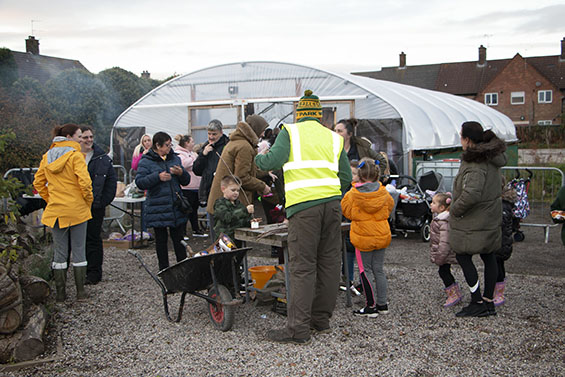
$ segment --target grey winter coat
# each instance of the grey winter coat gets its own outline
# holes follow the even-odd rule
[[[489,141],[470,146],[461,156],[462,162],[458,173],[454,181],[453,196],[453,201],[450,207],[450,245],[456,254],[469,254],[490,253],[500,248],[501,242],[501,229],[502,209],[500,168],[506,164],[506,157],[504,153],[506,147],[503,141],[495,137]]]

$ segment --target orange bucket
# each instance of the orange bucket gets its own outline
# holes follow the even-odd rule
[[[251,275],[251,279],[255,281],[253,285],[255,289],[262,289],[266,283],[270,280],[273,275],[275,274],[276,270],[275,266],[270,265],[268,266],[255,266],[248,269]],[[281,266],[279,267],[282,269],[285,267]]]

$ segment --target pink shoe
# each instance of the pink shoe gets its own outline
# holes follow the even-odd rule
[[[495,286],[495,289],[493,301],[495,306],[499,306],[505,303],[505,298],[504,294],[505,286],[505,281],[501,282],[497,282]]]
[[[460,302],[462,298],[462,297],[459,285],[455,283],[444,289],[447,295],[448,296],[446,301],[443,306],[446,307],[450,307]]]

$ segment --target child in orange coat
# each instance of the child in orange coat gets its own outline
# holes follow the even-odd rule
[[[388,219],[394,207],[394,201],[383,185],[379,182],[379,169],[373,160],[364,157],[358,165],[359,182],[350,191],[346,193],[341,203],[344,216],[351,220],[350,241],[355,247],[356,258],[367,303],[364,308],[354,311],[354,314],[375,318],[378,313],[388,313],[387,292],[387,280],[383,269],[385,250],[391,242],[391,234]],[[376,291],[376,301],[373,286],[367,275],[368,272],[373,274]]]

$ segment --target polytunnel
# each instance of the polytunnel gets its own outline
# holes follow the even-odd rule
[[[459,130],[463,121],[478,121],[486,128],[492,129],[499,137],[508,142],[516,140],[514,123],[507,116],[483,104],[463,97],[375,79],[347,74],[339,74],[297,64],[258,61],[226,64],[203,69],[171,79],[147,94],[122,113],[115,122],[112,132],[111,149],[115,163],[130,167],[132,150],[144,133],[154,134],[159,131],[165,131],[173,137],[177,134],[193,134],[196,144],[206,140],[206,126],[211,119],[219,119],[224,125],[224,133],[229,134],[246,115],[254,113],[263,116],[272,127],[295,121],[295,108],[305,89],[310,89],[320,98],[323,109],[322,123],[331,128],[339,119],[355,117],[360,121],[355,134],[368,138],[376,150],[385,152],[406,170],[411,161],[414,151],[440,149],[460,146]]]

